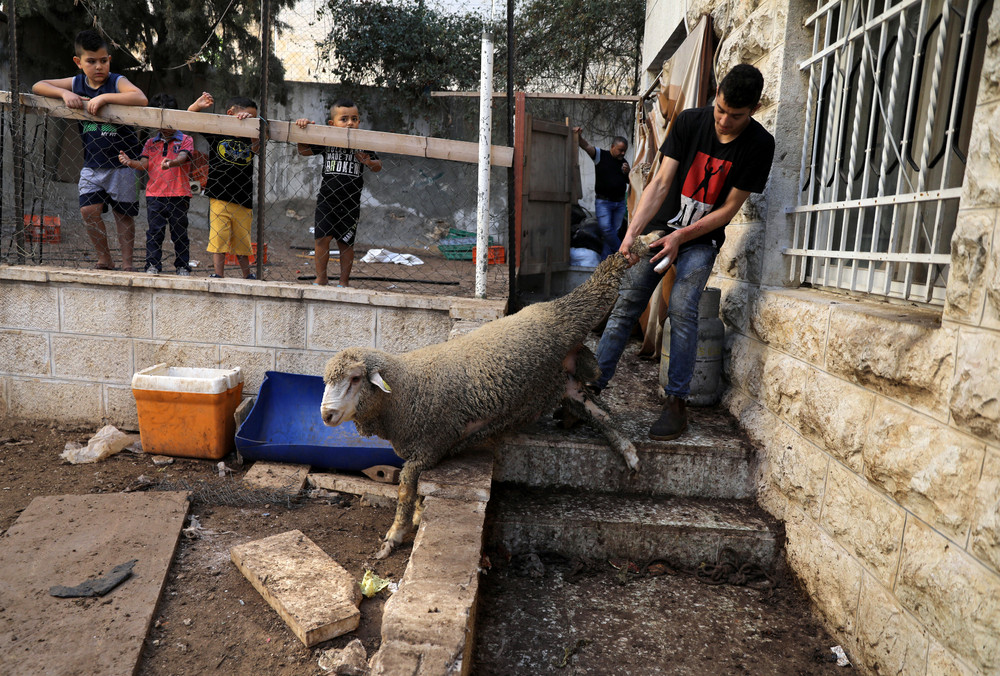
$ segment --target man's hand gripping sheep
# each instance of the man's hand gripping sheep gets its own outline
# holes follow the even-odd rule
[[[617,297],[620,281],[630,262],[618,252],[601,263],[586,283],[561,298],[529,306],[519,312],[488,323],[473,332],[446,342],[398,355],[360,346],[343,350],[327,362],[324,377],[326,385],[320,411],[325,424],[332,426],[353,420],[360,434],[390,440],[397,455],[403,459],[395,518],[376,557],[385,559],[413,528],[419,473],[466,449],[500,438],[505,432],[523,427],[561,404],[572,413],[596,426],[633,472],[639,471],[635,445],[613,425],[609,415],[589,395],[583,385],[599,376],[595,357],[582,341],[603,318]],[[663,233],[654,233],[637,239],[631,251],[641,257]]]

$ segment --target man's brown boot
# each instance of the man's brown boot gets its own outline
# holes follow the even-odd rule
[[[649,438],[655,440],[671,440],[677,438],[686,430],[687,424],[686,405],[684,400],[672,395],[668,395],[659,418],[651,427],[648,434]]]

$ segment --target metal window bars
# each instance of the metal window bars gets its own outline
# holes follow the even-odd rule
[[[788,209],[794,220],[792,244],[783,252],[790,257],[790,278],[798,283],[938,305],[943,304],[950,260],[950,242],[958,210],[986,32],[986,19],[993,0],[834,0],[821,5],[804,23],[813,30],[813,55],[799,65],[809,76],[797,207]]]

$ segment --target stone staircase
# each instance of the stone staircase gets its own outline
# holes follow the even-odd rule
[[[549,420],[532,431],[507,440],[497,454],[493,494],[489,504],[485,537],[487,549],[503,548],[512,555],[546,552],[591,559],[625,558],[641,563],[657,559],[688,568],[719,560],[723,549],[732,550],[740,560],[772,569],[781,550],[780,528],[754,503],[750,482],[752,457],[749,444],[743,440],[733,420],[719,408],[689,409],[689,432],[673,442],[645,441],[646,430],[657,414],[655,410],[615,411],[617,420],[627,420],[627,431],[637,444],[642,469],[632,478],[622,462],[594,432],[584,425],[570,431],[560,430]]]

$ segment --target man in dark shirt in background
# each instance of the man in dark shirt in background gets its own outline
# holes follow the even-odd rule
[[[599,223],[603,241],[602,260],[618,250],[621,244],[618,234],[623,219],[627,210],[626,193],[630,168],[625,156],[628,146],[628,140],[621,136],[614,136],[609,150],[596,148],[585,140],[582,134],[582,126],[573,128],[579,139],[579,145],[595,162],[595,214]]]

